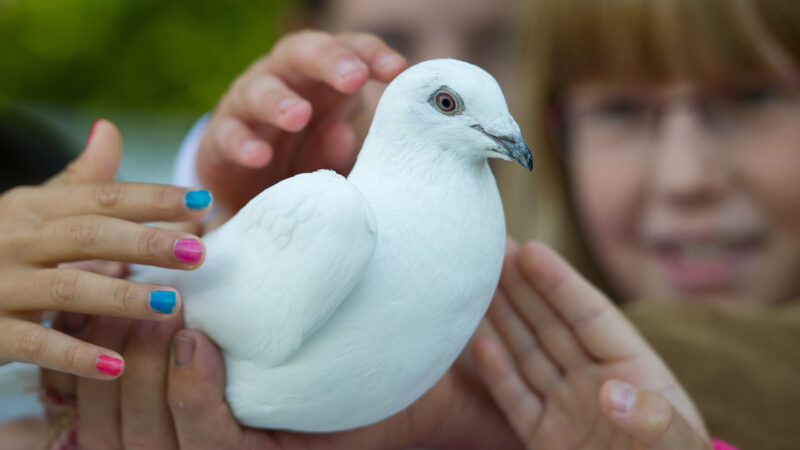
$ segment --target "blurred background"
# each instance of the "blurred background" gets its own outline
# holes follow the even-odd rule
[[[287,29],[296,0],[273,0],[254,2],[215,2],[204,0],[166,2],[153,0],[0,0],[0,152],[9,169],[13,151],[16,165],[34,165],[45,170],[50,166],[59,167],[83,148],[93,120],[102,117],[114,121],[121,129],[126,150],[118,179],[164,183],[168,182],[174,155],[185,133],[198,118],[213,107],[230,82],[251,62],[269,49],[279,35]],[[4,186],[18,175],[0,169],[0,182]],[[37,180],[15,180],[30,183]]]

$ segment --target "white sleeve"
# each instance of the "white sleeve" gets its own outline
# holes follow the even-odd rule
[[[210,117],[210,113],[207,113],[196,122],[184,138],[181,144],[175,160],[171,181],[173,185],[196,188],[203,187],[199,179],[196,167],[196,161],[200,143]]]

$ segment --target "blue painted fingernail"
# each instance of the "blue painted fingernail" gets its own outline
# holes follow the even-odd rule
[[[176,293],[172,291],[152,291],[150,295],[150,307],[157,312],[165,314],[171,314],[175,308],[176,302]]]
[[[209,191],[205,190],[196,190],[185,193],[185,203],[187,208],[196,210],[199,209],[204,209],[208,207],[212,201],[212,197]]]

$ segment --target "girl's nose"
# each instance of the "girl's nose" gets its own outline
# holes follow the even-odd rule
[[[664,112],[657,130],[653,137],[654,153],[651,181],[654,193],[656,197],[675,206],[683,208],[692,208],[701,207],[718,199],[724,192],[728,176],[728,162],[725,157],[726,151],[721,140],[717,138],[716,133],[702,116],[701,112],[689,105],[680,104]]]

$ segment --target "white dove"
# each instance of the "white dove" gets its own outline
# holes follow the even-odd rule
[[[328,170],[298,175],[274,185],[257,196],[227,223],[204,238],[208,256],[203,266],[192,273],[149,269],[137,280],[172,284],[183,294],[186,325],[202,330],[221,347],[226,361],[226,398],[239,422],[254,427],[319,432],[349,429],[379,421],[409,406],[442,376],[466,344],[488,306],[498,281],[504,253],[505,233],[504,217],[498,190],[486,158],[493,157],[516,161],[531,170],[531,155],[494,79],[482,69],[462,61],[443,59],[419,63],[399,75],[385,90],[354,168],[346,179]]]

